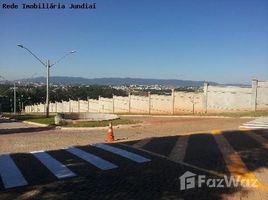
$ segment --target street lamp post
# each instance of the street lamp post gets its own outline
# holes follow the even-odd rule
[[[26,47],[20,44],[17,45],[17,46],[26,50],[39,61],[42,65],[46,67],[46,117],[49,117],[49,82],[50,72],[50,68],[59,62],[67,56],[76,52],[77,51],[71,51],[62,56],[62,57],[52,64],[51,65],[49,60],[48,59],[46,63],[45,63],[31,51]]]

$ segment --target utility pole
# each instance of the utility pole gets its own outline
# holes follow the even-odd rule
[[[46,116],[48,119],[49,115],[49,84],[50,68],[50,62],[51,61],[47,60],[46,70],[47,70],[46,85]]]

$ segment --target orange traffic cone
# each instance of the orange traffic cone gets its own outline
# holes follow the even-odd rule
[[[112,125],[112,122],[110,122],[109,125],[109,127],[106,138],[106,142],[110,143],[114,142],[114,137]]]

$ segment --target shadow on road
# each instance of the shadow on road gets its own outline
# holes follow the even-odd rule
[[[0,126],[0,134],[0,135],[13,134],[22,133],[26,133],[37,132],[50,130],[55,129],[55,126],[39,127],[27,127],[26,125],[21,122],[17,121],[13,119],[10,119],[0,118],[0,123],[6,123],[7,124],[6,126],[3,124]],[[12,125],[13,122],[16,125]],[[1,127],[5,127],[3,128],[1,128]],[[7,127],[9,128],[6,128]]]
[[[13,119],[9,119],[1,118],[0,116],[0,123],[12,123],[16,121]]]
[[[175,199],[224,199],[238,193],[241,195],[237,199],[244,196],[248,196],[249,189],[244,187],[217,188],[204,186],[199,188],[196,181],[193,188],[184,190],[180,189],[180,176],[189,171],[197,175],[204,175],[209,178],[220,178],[220,177],[189,166],[174,162],[170,159],[166,159],[171,153],[176,142],[188,136],[176,136],[153,138],[143,146],[138,149],[131,146],[143,140],[111,144],[114,146],[149,158],[153,161],[146,163],[138,164],[116,155],[101,149],[87,145],[76,147],[100,157],[119,166],[118,168],[106,171],[102,171],[89,164],[77,157],[62,149],[46,152],[78,175],[74,178],[70,178],[59,181],[45,166],[30,153],[22,153],[12,154],[11,156],[29,183],[29,186],[10,190],[3,190],[3,183],[0,182],[1,191],[0,194],[3,199]],[[209,134],[197,134],[189,136],[188,144],[183,161],[194,166],[223,173],[229,175],[228,169],[214,137],[220,137]],[[241,157],[246,166],[252,173],[259,169],[268,167],[267,149],[243,132],[237,131],[223,133],[224,139],[225,137],[232,147]],[[259,135],[268,135],[267,131],[254,131]],[[258,196],[254,197],[257,200]]]
[[[2,129],[0,129],[0,135],[11,134],[26,133],[37,132],[51,130],[56,128],[54,126],[50,126],[48,127],[34,127],[18,128]]]
[[[151,162],[143,163],[136,163],[127,159],[90,146],[79,146],[78,148],[93,154],[118,165],[118,168],[106,171],[102,171],[89,164],[75,156],[61,149],[47,152],[78,175],[73,178],[68,178],[60,181],[38,160],[31,153],[20,153],[12,154],[11,157],[23,174],[29,185],[19,188],[7,190],[3,190],[3,183],[0,183],[0,190],[1,199],[157,199],[210,199],[220,199],[221,194],[227,194],[235,192],[233,188],[216,188],[212,190],[205,187],[181,191],[180,188],[179,177],[186,171],[190,171],[197,174],[201,174],[198,170],[178,164],[136,149],[118,144],[113,144],[113,146],[141,155],[152,160]],[[216,177],[206,173],[206,177]]]
[[[139,149],[151,152],[167,158],[173,160],[174,156],[171,154],[178,154],[175,156],[180,157],[181,152],[183,152],[183,143],[177,144],[178,150],[177,152],[173,153],[176,142],[185,140],[186,137],[188,137],[185,152],[183,159],[177,160],[175,159],[176,162],[183,162],[200,168],[229,176],[236,176],[241,175],[246,181],[250,173],[266,188],[264,191],[258,189],[243,187],[232,190],[233,191],[239,192],[239,196],[234,196],[238,199],[250,196],[249,191],[254,190],[257,194],[253,194],[254,199],[264,198],[263,194],[268,195],[268,190],[267,192],[268,184],[267,174],[268,168],[268,151],[267,147],[268,137],[268,130],[256,130],[252,131],[227,131],[220,134],[213,135],[209,133],[195,134],[189,136],[178,135],[180,136],[171,136],[155,138],[152,138],[142,146],[137,148]],[[135,147],[140,143],[140,144],[149,139],[125,142],[125,144]],[[228,145],[216,143],[223,136],[233,151],[226,150]],[[249,135],[252,134],[256,134],[259,136],[263,137],[265,144],[261,143]],[[225,198],[224,192],[221,191],[217,199]],[[237,155],[242,162],[235,160]],[[216,192],[211,189],[212,193]],[[232,173],[228,170],[232,169]]]

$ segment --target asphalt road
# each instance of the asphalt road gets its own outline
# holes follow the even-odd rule
[[[113,146],[144,157],[151,160],[143,163],[138,163],[132,160],[92,146],[83,146],[77,148],[95,155],[118,166],[117,168],[106,170],[102,170],[80,158],[64,150],[51,151],[45,152],[69,168],[76,176],[59,180],[53,173],[31,154],[12,154],[11,157],[16,165],[19,169],[27,182],[27,185],[6,189],[2,179],[0,197],[2,199],[209,199],[219,199],[221,194],[231,192],[230,188],[222,190],[216,189],[210,190],[206,188],[193,189],[184,191],[180,190],[180,184],[179,177],[187,171],[197,174],[212,176],[194,168],[188,167],[154,155],[118,144],[114,144]]]
[[[112,144],[99,145],[76,145],[72,147],[44,150],[44,151],[4,153],[0,153],[0,199],[255,199],[268,199],[267,189],[268,161],[268,130],[250,131],[216,131],[185,135],[176,135],[157,137],[151,137],[129,141],[123,141]],[[206,178],[202,180],[221,180],[224,175],[238,177],[248,180],[253,179],[258,182],[257,188],[247,187],[215,187],[199,180],[200,176]],[[194,178],[184,180],[183,175]]]

